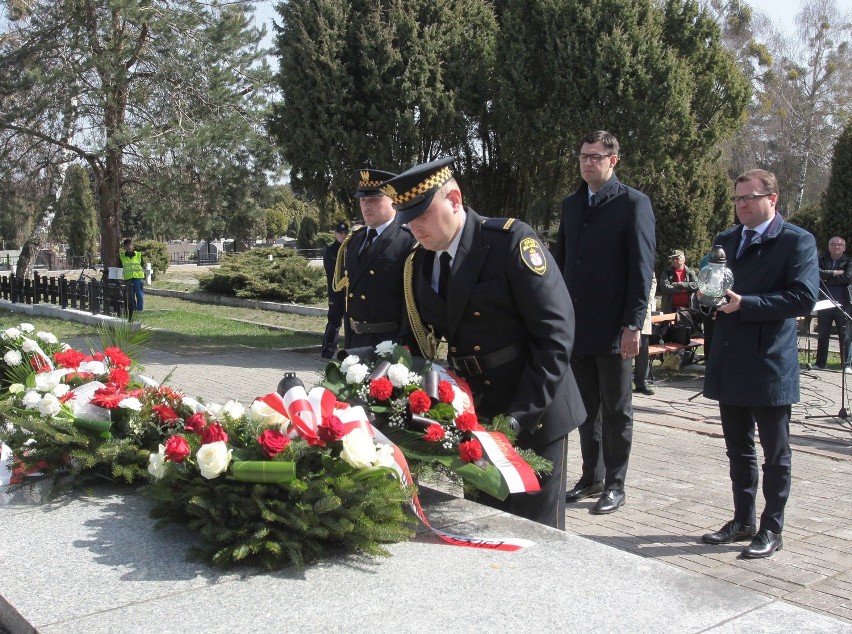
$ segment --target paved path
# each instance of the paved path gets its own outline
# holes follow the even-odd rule
[[[717,579],[846,621],[852,630],[852,428],[849,421],[834,417],[840,409],[840,373],[824,371],[802,371],[802,403],[795,407],[791,430],[794,453],[792,494],[787,510],[784,549],[767,560],[749,561],[736,558],[743,545],[712,547],[699,543],[700,534],[716,529],[733,516],[727,463],[716,404],[699,396],[701,380],[658,383],[655,396],[637,396],[634,446],[627,482],[627,504],[618,513],[600,517],[587,513],[595,500],[585,500],[568,507],[566,521],[569,532],[609,546]],[[309,387],[317,383],[323,363],[316,352],[252,351],[206,356],[181,356],[150,349],[144,361],[148,375],[181,389],[194,396],[220,402],[232,398],[247,404],[255,397],[273,390],[285,371],[295,371]],[[571,435],[569,449],[569,483],[579,476],[579,447],[576,434]],[[614,597],[600,597],[602,606],[611,605]]]

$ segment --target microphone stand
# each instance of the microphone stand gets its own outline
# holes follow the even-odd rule
[[[805,416],[806,419],[819,418],[839,418],[845,421],[849,418],[845,404],[846,398],[846,374],[844,366],[846,362],[845,355],[845,346],[843,341],[839,341],[840,345],[839,348],[841,363],[841,408],[836,416],[818,415],[811,415]],[[821,287],[825,284],[821,282],[820,293],[824,299],[829,300],[840,313],[844,316],[846,324],[846,337],[850,337],[850,322],[852,322],[852,318],[834,298]]]

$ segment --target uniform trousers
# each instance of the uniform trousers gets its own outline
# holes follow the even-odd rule
[[[632,442],[633,415],[631,382],[633,371],[631,359],[621,359],[620,354],[593,355],[585,354],[573,354],[571,365],[587,414],[586,421],[579,427],[582,461],[582,474],[579,484],[587,486],[594,482],[604,481],[606,489],[623,491]]]
[[[755,425],[758,431],[760,443],[764,454],[762,487],[765,503],[759,527],[780,534],[784,524],[784,510],[791,488],[791,453],[789,441],[789,426],[791,409],[789,405],[754,407],[728,405],[720,403],[719,407],[729,463],[734,503],[734,520],[746,524],[754,524],[756,515],[755,504],[759,478],[755,442]]]

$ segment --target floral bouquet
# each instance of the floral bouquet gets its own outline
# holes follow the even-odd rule
[[[409,501],[410,491],[397,480],[392,445],[377,441],[363,409],[339,403],[329,391],[316,387],[308,394],[297,378],[287,374],[276,392],[255,400],[248,412],[217,412],[203,407],[190,419],[176,426],[150,457],[149,471],[156,481],[151,493],[158,503],[151,515],[162,520],[184,523],[201,534],[202,542],[192,550],[195,556],[215,565],[228,566],[240,563],[257,564],[270,569],[290,564],[300,567],[331,552],[388,554],[381,544],[407,539],[413,532],[403,506]]]
[[[191,405],[184,404],[180,395],[139,376],[131,378],[132,360],[117,346],[87,354],[61,343],[51,333],[35,332],[32,324],[25,324],[5,330],[0,337],[3,354],[0,381],[0,439],[11,451],[11,484],[29,482],[35,476],[52,478],[56,493],[61,475],[72,475],[76,483],[95,477],[124,480],[128,483],[145,479],[149,452],[165,434],[173,421],[192,411]]]
[[[516,434],[503,416],[489,422],[478,420],[469,390],[465,382],[440,366],[412,356],[407,348],[386,341],[376,347],[353,350],[341,361],[332,361],[326,367],[324,385],[341,400],[364,406],[372,415],[374,424],[394,443],[399,446],[412,466],[412,470],[421,473],[436,469],[462,480],[469,489],[479,490],[499,499],[505,499],[509,493],[537,491],[539,487],[535,473],[548,473],[552,468],[551,463],[529,450],[517,450],[511,446]]]

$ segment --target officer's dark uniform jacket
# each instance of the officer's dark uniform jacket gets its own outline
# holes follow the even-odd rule
[[[421,321],[448,341],[448,364],[469,383],[476,400],[477,412],[486,418],[505,413],[517,418],[523,430],[518,439],[521,446],[541,446],[563,436],[583,422],[586,414],[569,365],[574,333],[573,308],[561,275],[552,258],[540,245],[532,229],[522,222],[498,218],[486,219],[467,208],[467,216],[453,264],[445,302],[430,285],[435,253],[418,247],[413,255],[413,293]],[[522,256],[522,245],[528,247],[526,261],[540,264],[540,274],[533,271]]]
[[[347,304],[347,316],[351,324],[351,332],[347,332],[346,348],[373,346],[387,340],[400,341],[407,330],[402,284],[402,276],[405,259],[415,242],[408,228],[392,222],[364,253],[359,254],[366,237],[367,227],[361,228],[351,234],[340,254],[342,275],[348,278],[348,287],[345,291]]]

